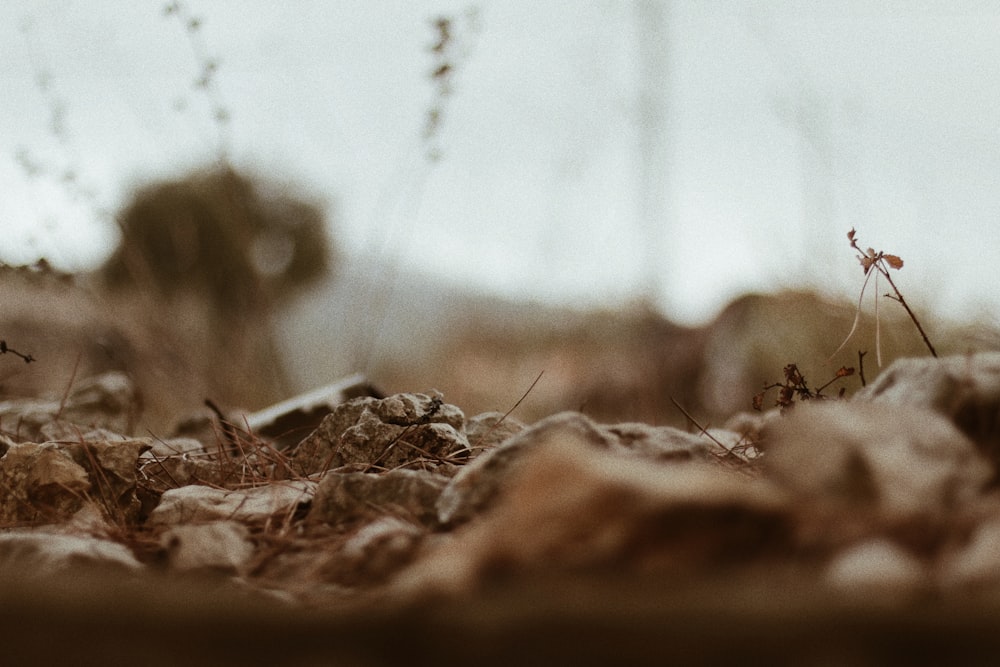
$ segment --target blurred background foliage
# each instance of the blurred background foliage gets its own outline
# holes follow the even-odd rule
[[[269,310],[281,299],[290,297],[327,274],[335,262],[322,205],[277,189],[273,183],[262,182],[226,166],[199,169],[178,179],[161,181],[137,189],[118,217],[121,233],[120,244],[100,270],[105,285],[114,289],[149,289],[168,298],[194,293],[204,295],[222,320],[237,321]]]

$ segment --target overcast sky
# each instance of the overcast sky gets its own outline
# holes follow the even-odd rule
[[[621,0],[508,0],[488,2],[187,0],[183,6],[202,22],[196,36],[219,65],[214,88],[231,117],[226,132],[234,162],[289,182],[330,202],[336,239],[348,252],[372,252],[455,281],[517,297],[611,306],[651,294],[667,316],[686,322],[703,321],[740,291],[817,285],[839,293],[856,293],[863,278],[845,239],[852,225],[863,242],[904,257],[899,283],[907,296],[954,315],[1000,306],[1000,290],[993,272],[1000,263],[1000,4],[988,1],[759,0],[676,0],[659,6]],[[4,0],[0,5],[0,61],[5,89],[0,98],[0,260],[25,263],[42,255],[69,269],[93,266],[109,254],[117,236],[108,216],[136,185],[210,160],[220,140],[205,93],[192,85],[200,72],[187,29],[156,0]],[[454,74],[437,136],[429,143],[422,134],[435,101],[432,18],[442,14],[454,17]]]

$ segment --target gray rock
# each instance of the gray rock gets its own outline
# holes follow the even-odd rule
[[[464,415],[457,407],[442,403],[441,398],[420,394],[399,394],[384,399],[364,398],[353,399],[339,406],[321,422],[320,426],[294,449],[291,456],[291,468],[300,474],[308,475],[345,467],[357,470],[384,470],[412,466],[431,468],[452,466],[468,459],[469,444],[464,432]]]
[[[162,495],[159,503],[149,516],[148,523],[154,526],[171,526],[179,524],[226,520],[233,520],[245,522],[259,522],[273,516],[291,514],[299,504],[310,500],[315,492],[316,483],[308,481],[284,481],[244,490],[227,490],[196,485],[191,485],[165,491]]]
[[[435,525],[437,518],[435,503],[449,478],[429,471],[416,471],[399,469],[380,474],[362,473],[330,473],[319,483],[308,518],[312,522],[336,524],[357,519],[390,515],[406,517],[429,526]]]
[[[940,516],[962,503],[978,496],[993,473],[991,468],[968,439],[946,419],[937,413],[901,405],[848,402],[827,402],[820,404],[804,404],[771,425],[765,433],[765,464],[770,476],[805,501],[816,505],[844,509],[871,510],[891,519],[904,520],[924,516]]]
[[[328,385],[303,393],[261,410],[234,418],[233,423],[239,427],[246,426],[254,435],[269,438],[280,449],[286,448],[300,442],[302,438],[318,427],[324,417],[334,411],[337,406],[351,399],[361,397],[383,398],[383,396],[364,376],[354,375]]]
[[[1000,463],[1000,353],[991,352],[940,358],[909,358],[897,360],[874,381],[855,395],[853,401],[892,405],[903,405],[932,410],[948,418],[983,451],[996,464]]]

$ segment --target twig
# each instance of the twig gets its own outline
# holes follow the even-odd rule
[[[921,335],[923,340],[933,357],[938,357],[935,349],[929,340],[919,321],[916,316],[910,308],[888,273],[885,269],[880,269],[891,285],[897,297],[893,297],[888,294],[884,295],[898,301],[904,308]]]
[[[30,354],[24,354],[8,346],[5,340],[0,340],[0,354],[10,353],[19,357],[25,361],[25,363],[30,363],[37,360]]]
[[[506,419],[526,398],[538,383],[544,374],[544,370],[542,370],[528,388],[509,410],[483,434],[477,440],[475,444],[470,445],[470,449],[474,449]]]
[[[77,355],[71,374],[71,375],[60,401],[57,413],[55,414],[54,419],[57,420],[61,417],[73,385],[82,355],[82,350]]]

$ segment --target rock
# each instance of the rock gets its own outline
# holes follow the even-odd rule
[[[426,532],[412,523],[393,516],[385,516],[369,523],[348,539],[341,549],[336,559],[328,564],[325,569],[326,578],[335,582],[350,585],[364,584],[369,585],[381,583],[412,561]]]
[[[579,447],[614,451],[624,454],[641,457],[650,461],[672,461],[707,460],[712,449],[711,439],[689,434],[671,427],[654,427],[641,424],[622,424],[611,426],[599,426],[579,412],[564,412],[540,421],[507,440],[501,445],[483,454],[459,471],[443,492],[438,502],[439,519],[444,525],[466,521],[482,511],[494,501],[505,481],[521,463],[525,456],[536,449],[563,442]]]
[[[985,521],[977,527],[968,543],[945,559],[941,566],[940,581],[948,588],[961,587],[971,592],[975,590],[994,590],[1000,582],[1000,518],[993,518]]]
[[[254,435],[269,438],[280,450],[296,444],[319,426],[323,418],[335,410],[337,406],[351,399],[360,397],[383,398],[383,394],[373,386],[364,376],[354,375],[328,385],[303,393],[259,411],[237,417],[233,422],[238,427],[246,426]]]
[[[785,553],[790,547],[792,529],[784,495],[764,481],[752,479],[715,464],[695,463],[680,465],[654,463],[622,451],[600,446],[599,431],[588,429],[583,419],[564,415],[541,426],[547,441],[535,443],[517,466],[510,469],[502,492],[488,511],[446,536],[440,536],[395,582],[401,594],[466,591],[491,577],[534,572],[549,574],[583,570],[612,571],[655,570],[683,578],[692,572],[722,569],[765,556]],[[518,446],[513,440],[497,451]],[[489,463],[485,456],[475,463]]]
[[[162,533],[160,543],[166,554],[169,567],[179,571],[211,570],[236,574],[242,572],[254,553],[254,546],[250,539],[247,527],[236,521],[211,521],[203,524],[173,526]]]
[[[839,554],[828,566],[825,576],[826,581],[835,588],[851,594],[870,596],[874,594],[884,598],[888,595],[894,602],[900,595],[913,593],[927,587],[929,579],[929,570],[917,558],[889,540],[882,538],[876,538],[853,546]]]
[[[14,439],[20,441],[36,441],[53,439],[42,432],[43,427],[53,428],[54,423],[63,426],[57,434],[59,438],[80,437],[80,431],[98,428],[103,428],[115,433],[132,433],[141,405],[137,391],[126,374],[119,372],[109,372],[79,381],[63,399],[19,399],[0,402],[0,421],[10,425],[7,430],[12,432]]]
[[[399,469],[380,474],[362,473],[331,473],[324,477],[317,488],[308,517],[308,521],[336,524],[361,518],[370,518],[389,514],[408,518],[428,526],[437,525],[437,514],[435,504],[442,490],[448,481],[446,476],[427,471],[418,471]]]
[[[90,490],[90,479],[86,469],[81,465],[63,448],[55,444],[22,443],[11,445],[0,461],[0,522],[5,524],[26,522],[31,523],[60,521],[67,518],[84,506],[83,494]]]
[[[531,450],[544,446],[549,442],[567,441],[572,446],[606,449],[613,445],[609,436],[601,432],[593,422],[579,413],[564,412],[542,420],[505,442],[500,446],[480,456],[459,471],[443,491],[437,503],[438,515],[441,524],[446,525],[467,521],[483,510],[496,499],[502,486]]]
[[[148,438],[118,440],[96,440],[68,443],[64,445],[72,454],[89,472],[92,485],[91,494],[106,510],[111,511],[120,519],[132,520],[136,518],[140,510],[140,502],[136,495],[137,479],[136,473],[139,456],[150,447]]]
[[[223,486],[236,464],[227,454],[221,457],[218,447],[214,452],[208,451],[199,439],[188,437],[175,437],[165,440],[157,440],[149,451],[142,456],[140,462],[140,470],[148,486],[153,490],[160,491],[196,484]]]
[[[853,401],[881,404],[910,406],[934,411],[948,418],[984,452],[995,465],[1000,464],[1000,352],[991,352],[940,358],[909,358],[897,360],[874,381],[856,394]]]
[[[339,406],[321,422],[320,426],[297,446],[291,454],[291,468],[300,474],[309,475],[347,466],[357,470],[381,469],[385,470],[414,465],[424,468],[446,467],[467,460],[470,446],[464,434],[464,415],[457,407],[442,403],[440,398],[419,394],[399,394],[384,399],[362,398],[351,400]]]
[[[310,500],[315,492],[316,483],[307,481],[272,482],[267,485],[244,490],[227,490],[196,485],[191,485],[165,491],[156,507],[149,516],[148,523],[154,526],[169,526],[180,524],[224,520],[232,520],[244,522],[259,522],[275,515],[287,515],[292,513],[299,504]]]
[[[803,404],[771,425],[764,435],[765,464],[770,477],[782,484],[803,500],[818,506],[857,510],[871,510],[892,520],[905,520],[923,516],[940,516],[980,493],[993,472],[970,441],[945,418],[935,413],[900,405],[853,402],[829,402],[821,404]]]
[[[83,507],[88,497],[117,519],[125,520],[134,519],[141,506],[136,495],[136,467],[139,455],[149,446],[144,439],[137,440],[49,443],[26,443],[12,444],[0,460],[0,522],[51,522],[63,520]]]
[[[127,570],[138,570],[143,567],[124,545],[110,540],[88,535],[77,535],[30,529],[16,529],[0,533],[0,572],[20,572],[24,578],[40,578],[75,569],[81,565],[109,566],[123,568]]]
[[[647,459],[658,461],[670,461],[707,460],[713,450],[718,454],[729,452],[729,448],[721,447],[707,436],[688,433],[672,427],[657,427],[639,423],[624,423],[598,427],[605,433],[614,437],[618,444],[635,454]],[[731,434],[737,439],[737,434]]]
[[[172,456],[181,456],[186,455],[202,456],[208,453],[203,444],[195,438],[176,437],[172,438],[151,440],[149,449],[143,456],[143,458],[157,458],[161,459]]]

